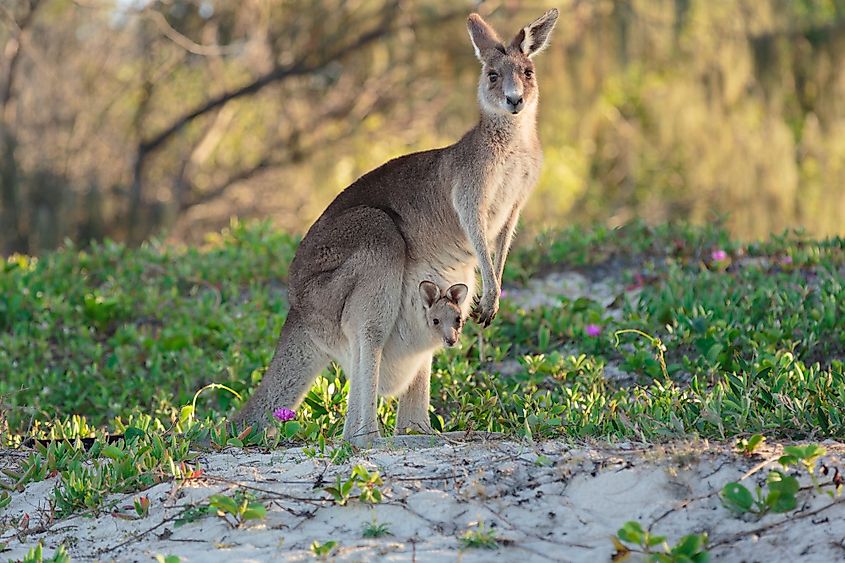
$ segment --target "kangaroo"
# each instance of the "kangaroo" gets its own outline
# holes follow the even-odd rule
[[[376,412],[378,392],[398,395],[397,429],[433,433],[429,421],[431,342],[424,339],[426,316],[419,315],[427,295],[420,289],[425,281],[444,288],[468,280],[465,292],[475,294],[475,269],[479,268],[483,287],[471,314],[482,326],[488,326],[498,311],[502,274],[519,215],[538,178],[543,158],[536,128],[538,93],[533,57],[546,47],[559,14],[554,8],[520,30],[508,44],[477,14],[471,14],[466,24],[481,71],[477,92],[480,110],[480,122],[452,146],[401,156],[362,176],[336,197],[303,238],[289,269],[289,311],[272,360],[261,383],[233,421],[237,424],[265,425],[272,408],[296,408],[318,374],[332,358],[340,363],[351,382],[343,438],[358,446],[370,446],[379,436]],[[469,313],[470,302],[460,301],[461,319]]]

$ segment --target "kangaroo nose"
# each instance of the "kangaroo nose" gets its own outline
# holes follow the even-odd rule
[[[511,106],[515,107],[522,103],[524,99],[520,96],[521,97],[510,96],[506,96],[506,100]]]
[[[456,344],[456,339],[451,338],[447,337],[445,340],[446,343],[448,347],[454,346],[455,342]]]

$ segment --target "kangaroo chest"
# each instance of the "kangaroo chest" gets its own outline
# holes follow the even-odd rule
[[[539,163],[531,154],[515,154],[500,165],[490,179],[487,201],[487,233],[489,241],[495,239],[502,231],[514,210],[518,213],[524,205],[538,178],[540,167]]]

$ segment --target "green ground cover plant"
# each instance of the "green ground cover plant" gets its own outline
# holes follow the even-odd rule
[[[655,228],[636,223],[620,229],[568,230],[547,234],[515,251],[506,271],[506,290],[547,271],[577,269],[591,277],[621,279],[618,314],[614,314],[587,297],[524,311],[504,297],[498,321],[486,331],[468,323],[461,349],[438,353],[433,372],[433,425],[440,430],[492,430],[521,436],[624,437],[655,439],[684,435],[718,438],[759,433],[778,438],[843,437],[845,323],[839,322],[845,312],[845,243],[841,238],[814,241],[794,232],[749,245],[734,242],[717,226],[668,225]],[[14,255],[3,264],[0,280],[0,391],[4,442],[13,445],[26,437],[69,438],[102,436],[136,427],[153,434],[191,425],[218,447],[249,445],[263,440],[257,433],[231,434],[222,421],[259,382],[287,309],[284,280],[297,240],[262,224],[235,224],[200,248],[172,248],[153,241],[134,251],[109,241],[82,250],[71,245],[38,259]],[[317,444],[340,433],[348,388],[340,370],[332,365],[317,382],[293,420],[279,423],[281,438]],[[66,470],[75,454],[56,449],[31,471]],[[388,432],[394,423],[395,401],[383,400],[380,417]],[[519,362],[503,377],[496,368],[501,361]],[[621,380],[607,376],[611,364],[630,376]],[[198,396],[197,391],[210,384],[219,384]]]

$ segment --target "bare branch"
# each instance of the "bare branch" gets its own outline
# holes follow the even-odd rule
[[[390,24],[389,14],[393,11],[388,10],[382,22],[373,29],[362,34],[350,44],[340,46],[330,51],[317,62],[308,64],[305,56],[288,65],[279,66],[237,89],[218,95],[173,121],[168,127],[139,145],[139,153],[145,155],[155,150],[193,120],[233,100],[256,93],[267,86],[292,77],[313,73],[323,69],[330,64],[341,59],[398,30]],[[436,24],[463,13],[463,8],[438,17],[432,23]]]
[[[221,56],[238,53],[243,50],[243,41],[227,45],[205,45],[196,43],[172,27],[162,13],[153,9],[148,9],[143,13],[153,21],[164,36],[171,40],[174,44],[191,53],[202,56]]]

